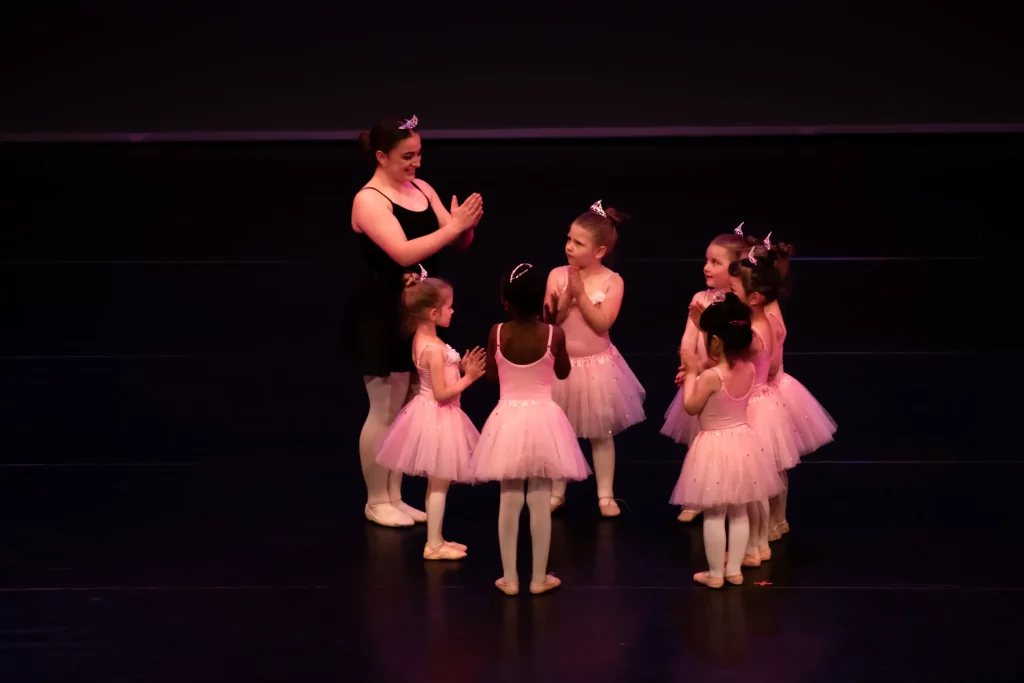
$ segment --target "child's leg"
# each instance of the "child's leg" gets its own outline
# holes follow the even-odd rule
[[[615,449],[613,437],[590,440],[597,488],[598,503],[603,516],[616,516],[621,513],[614,499]]]
[[[506,584],[518,584],[517,563],[517,549],[519,522],[525,499],[523,479],[515,480],[502,480],[501,487],[498,521],[499,544],[504,573],[503,577]]]
[[[427,528],[427,546],[433,549],[443,544],[442,527],[446,504],[446,497],[450,481],[433,477],[428,477],[426,500]]]
[[[725,529],[726,507],[720,507],[703,510],[703,533],[706,556],[709,568],[708,575],[713,578],[720,579],[724,576],[724,570],[726,546],[726,536]]]
[[[745,550],[745,554],[751,559],[756,558],[757,562],[752,565],[758,567],[760,563],[759,546],[761,536],[766,525],[763,513],[763,507],[761,501],[756,501],[745,505],[748,521],[749,532]]]
[[[550,510],[553,512],[564,504],[567,484],[566,480],[552,480],[551,494],[550,499]]]
[[[532,583],[543,583],[547,572],[547,566],[550,548],[551,534],[551,513],[549,504],[551,493],[551,479],[531,478],[528,482],[528,488],[526,498],[530,513],[530,524],[532,547]]]
[[[750,525],[748,517],[748,505],[732,505],[728,507],[729,530],[728,546],[729,554],[728,563],[725,569],[725,576],[735,576],[741,574],[741,563],[744,550],[748,545],[748,538],[750,531]],[[719,557],[723,557],[720,552]]]

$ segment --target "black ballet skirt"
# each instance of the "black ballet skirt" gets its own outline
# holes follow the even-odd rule
[[[412,355],[412,335],[404,330],[402,323],[401,299],[405,273],[419,273],[419,265],[404,267],[396,263],[365,234],[355,233],[365,269],[351,294],[345,309],[342,347],[359,373],[365,376],[384,377],[392,373],[415,371]],[[409,241],[436,231],[440,227],[438,219],[431,206],[420,212],[412,211],[392,203],[393,213]],[[421,262],[430,276],[441,276],[440,253]]]

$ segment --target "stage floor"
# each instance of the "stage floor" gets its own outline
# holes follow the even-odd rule
[[[789,516],[793,532],[775,545],[773,560],[747,573],[747,584],[714,591],[693,584],[690,576],[705,567],[700,524],[680,525],[667,502],[679,464],[636,461],[621,465],[616,493],[627,502],[618,521],[598,518],[592,481],[570,487],[568,505],[554,521],[550,568],[565,584],[549,596],[506,598],[491,585],[501,573],[496,534],[497,485],[455,488],[449,497],[446,537],[469,544],[469,558],[459,563],[427,563],[420,558],[425,529],[393,530],[373,526],[362,519],[362,483],[352,454],[333,463],[243,462],[206,465],[10,466],[0,468],[0,680],[21,683],[40,681],[368,681],[745,681],[1010,681],[1020,669],[1017,647],[1024,597],[1014,573],[1023,558],[1013,492],[1020,475],[1020,463],[873,463],[807,462],[793,472]],[[408,480],[406,499],[422,502],[423,481]],[[521,578],[528,577],[529,551],[525,534],[520,553]]]

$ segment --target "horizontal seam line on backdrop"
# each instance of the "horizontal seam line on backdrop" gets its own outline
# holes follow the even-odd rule
[[[1024,133],[1024,123],[965,122],[959,123],[847,124],[816,124],[713,126],[530,127],[518,128],[418,129],[425,136],[434,140],[484,140],[662,138],[725,137],[778,137],[811,136],[976,134]],[[322,141],[357,143],[361,130],[334,130],[206,131],[199,130],[170,132],[144,131],[124,131],[26,132],[0,131],[0,143],[44,142],[51,143],[233,142]]]
[[[351,266],[351,261],[333,260],[130,260],[24,260],[9,259],[0,261],[1,266],[44,266],[67,265],[328,265]],[[848,256],[846,257],[793,257],[791,261],[806,262],[856,262],[909,261],[995,261],[1010,260],[1011,256],[869,256],[860,257]],[[704,258],[649,257],[622,259],[623,264],[636,263],[640,264],[653,263],[704,263]]]
[[[0,355],[0,361],[90,360],[136,360],[213,359],[222,360],[233,356],[261,358],[287,354],[245,353],[198,353],[196,354],[82,354],[22,355]],[[787,357],[814,356],[956,356],[1023,355],[1024,350],[1015,350],[999,351],[984,350],[980,351],[813,351],[801,352],[797,351],[787,352]],[[619,349],[621,355],[629,357],[677,357],[677,350],[631,352]]]

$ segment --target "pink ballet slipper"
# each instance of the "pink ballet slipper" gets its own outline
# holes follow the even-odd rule
[[[693,521],[700,515],[700,511],[694,510],[683,509],[677,518],[679,522],[685,523],[689,523]]]
[[[762,562],[760,554],[751,554],[747,553],[749,554],[745,554],[741,564],[742,567],[749,567],[753,568],[760,567]]]
[[[424,547],[423,556],[423,560],[440,561],[451,561],[464,559],[466,556],[466,552],[442,543],[433,548],[426,546]]]
[[[444,540],[442,538],[442,544],[446,545],[460,551],[464,552],[468,550],[468,546],[460,543]]]
[[[564,497],[551,496],[550,501],[550,509],[552,513],[561,508],[564,507],[565,501]]]
[[[416,523],[426,523],[427,519],[426,513],[410,506],[403,501],[399,500],[399,501],[390,503],[391,505],[409,517]]]
[[[519,586],[518,582],[507,582],[504,578],[500,578],[495,581],[495,585],[500,591],[509,596],[516,596],[519,592]]]
[[[599,511],[602,516],[608,518],[620,516],[621,511],[615,499],[610,497],[606,497],[604,498],[599,498],[598,504],[599,506]]]
[[[724,584],[724,578],[720,577],[711,577],[708,571],[700,572],[693,575],[693,580],[710,588],[715,589],[720,589]]]
[[[414,525],[413,519],[393,506],[389,503],[377,503],[379,504],[366,505],[364,509],[364,514],[367,520],[384,527],[410,527]]]
[[[553,574],[547,574],[542,583],[538,583],[531,581],[530,586],[530,590],[531,594],[538,595],[551,591],[560,586],[562,582]]]

